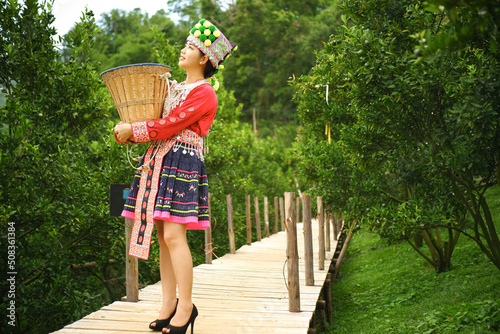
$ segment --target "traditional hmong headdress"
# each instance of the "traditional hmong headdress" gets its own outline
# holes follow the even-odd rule
[[[230,42],[215,25],[205,19],[201,19],[191,30],[187,40],[196,45],[208,58],[216,70],[224,68],[222,64],[237,48],[237,46],[232,46]]]

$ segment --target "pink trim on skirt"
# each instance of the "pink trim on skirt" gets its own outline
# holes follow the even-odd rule
[[[155,211],[153,215],[153,219],[163,220],[183,224],[187,224],[187,230],[205,230],[210,227],[209,221],[200,221],[200,222],[192,217],[179,217],[171,215],[167,212]],[[135,218],[135,214],[129,211],[123,210],[121,216],[126,218],[133,219]]]
[[[153,215],[153,219],[163,220],[183,224],[187,224],[187,230],[205,230],[210,227],[209,221],[199,221],[193,217],[180,217],[172,215],[169,212],[155,211]]]

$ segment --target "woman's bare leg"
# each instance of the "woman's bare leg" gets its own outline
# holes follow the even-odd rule
[[[178,287],[179,296],[179,300],[176,313],[174,317],[170,322],[172,326],[180,327],[186,324],[190,317],[193,308],[192,299],[193,273],[193,266],[191,253],[187,243],[186,232],[186,225],[182,224],[164,221],[163,224],[163,240],[169,250],[170,260]]]
[[[176,289],[177,284],[172,265],[169,249],[164,240],[164,234],[163,221],[156,220],[155,223],[157,230],[157,234],[160,247],[160,273],[162,288],[162,307],[158,319],[166,319],[172,314],[177,304]]]

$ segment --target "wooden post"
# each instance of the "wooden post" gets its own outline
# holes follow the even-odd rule
[[[295,220],[297,224],[300,223],[300,194],[299,197],[296,197],[296,208],[295,212],[296,216],[296,220]]]
[[[257,240],[260,241],[261,241],[262,237],[261,236],[261,227],[260,220],[259,203],[259,199],[258,197],[254,197],[255,218],[256,222]]]
[[[274,229],[273,233],[278,233],[279,225],[279,202],[278,197],[274,197]]]
[[[233,217],[233,213],[232,196],[230,195],[226,195],[227,208],[228,216],[228,230],[229,240],[230,252],[231,254],[235,254],[236,249],[235,248],[235,234]]]
[[[139,298],[138,279],[138,258],[130,256],[129,253],[130,241],[132,229],[134,223],[134,219],[125,218],[126,250],[126,294],[127,302],[138,302]]]
[[[252,227],[251,214],[250,199],[250,195],[246,195],[245,197],[246,211],[247,239],[247,245],[251,245],[252,241]]]
[[[351,240],[353,233],[350,229],[347,237],[345,243],[344,243],[339,256],[336,263],[335,268],[335,272],[334,270],[335,275],[337,275],[339,268],[347,250],[349,244]]]
[[[281,224],[281,230],[284,231],[285,231],[285,219],[284,204],[283,199],[281,196],[279,199],[280,210]]]
[[[331,214],[326,212],[325,215],[325,220],[326,218],[325,225],[325,236],[326,246],[326,250],[328,253],[331,249],[330,238],[330,230]]]
[[[343,232],[342,231],[344,227],[345,223],[344,225],[344,214],[342,213],[339,214],[338,224],[338,228],[339,234]]]
[[[323,240],[324,244],[323,246],[324,258],[326,258],[326,235],[325,231],[326,229],[326,225],[328,222],[328,218],[327,211],[328,210],[324,209],[323,220],[323,228],[322,233],[321,233],[324,239]]]
[[[299,261],[297,239],[297,229],[294,212],[294,207],[295,193],[289,192],[285,192],[285,210],[286,220],[287,242],[287,256],[288,278],[289,309],[290,312],[300,312],[300,301],[299,271],[299,266],[298,259]]]
[[[324,213],[323,206],[322,197],[317,197],[318,222],[319,226],[318,244],[319,246],[319,267],[318,265],[319,270],[324,270],[325,252],[324,228]]]
[[[205,248],[206,260],[206,264],[212,264],[212,258],[213,250],[212,239],[211,228],[212,227],[210,227],[205,230]],[[210,192],[208,197],[209,215],[209,222],[210,226],[212,225],[211,222],[211,203],[212,195]]]
[[[326,303],[322,296],[318,299],[316,306],[317,308],[317,321],[319,325],[319,328],[324,329],[324,325],[323,325],[326,320]]]
[[[338,239],[338,225],[337,214],[333,214],[332,218],[333,232],[334,241],[337,241]]]
[[[314,286],[314,278],[313,255],[313,247],[311,219],[311,199],[310,195],[303,195],[302,201],[303,207],[303,219],[304,241],[304,248],[305,268],[306,286]]]
[[[256,119],[256,111],[254,107],[253,110],[252,116],[253,120],[253,132],[255,133],[257,132]]]
[[[333,323],[333,316],[332,301],[331,297],[332,289],[332,282],[331,273],[328,273],[326,279],[325,278],[324,291],[324,297],[326,305],[326,319],[331,326]]]
[[[268,237],[270,236],[269,225],[269,210],[268,197],[264,197],[264,213],[265,231],[265,236]]]

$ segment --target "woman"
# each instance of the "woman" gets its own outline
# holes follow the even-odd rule
[[[160,271],[163,295],[162,306],[158,319],[149,324],[151,329],[168,333],[186,333],[190,324],[192,333],[198,311],[192,302],[193,264],[186,237],[186,230],[193,229],[203,230],[209,228],[208,213],[208,185],[202,151],[203,141],[202,137],[206,136],[216,114],[217,101],[211,77],[221,68],[223,63],[238,46],[232,43],[210,22],[203,19],[193,27],[179,58],[179,64],[186,72],[186,80],[179,84],[174,82],[169,89],[162,118],[154,121],[131,123],[118,123],[115,128],[116,140],[122,143],[154,141],[143,157],[142,166],[136,174],[122,216],[134,219],[129,254],[144,259],[148,258],[153,225],[156,225],[160,248]],[[176,287],[179,293],[177,298]]]

